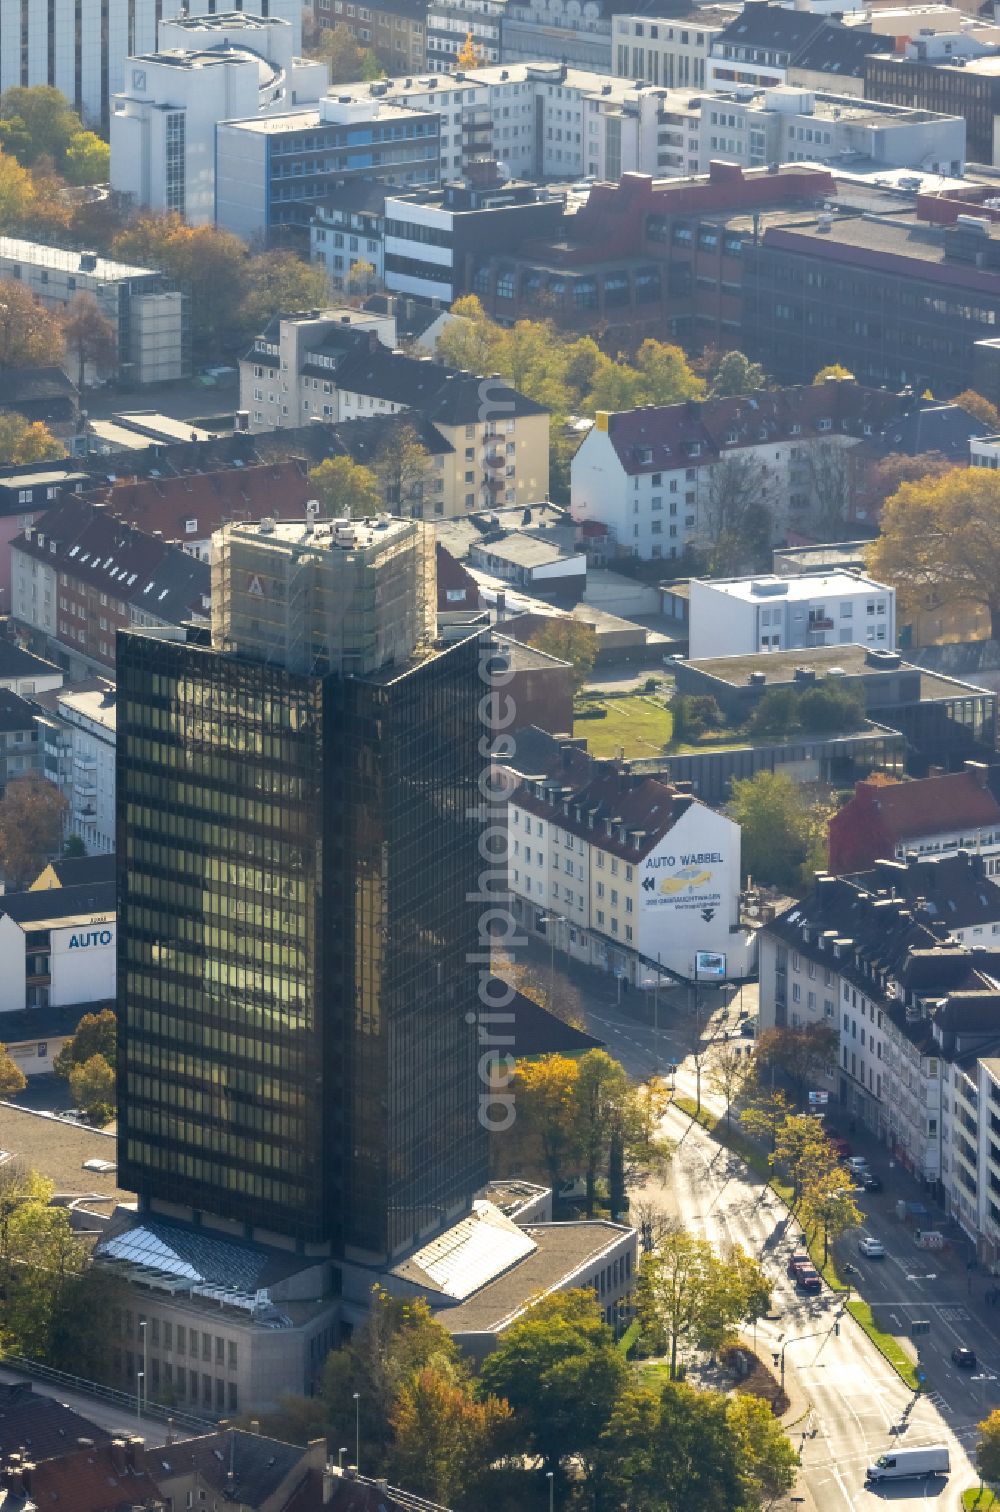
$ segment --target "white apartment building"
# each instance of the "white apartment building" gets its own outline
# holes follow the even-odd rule
[[[215,219],[215,131],[220,120],[273,113],[317,102],[328,85],[327,65],[294,58],[292,27],[287,21],[235,13],[161,22],[159,51],[131,56],[122,91],[114,96],[110,127],[112,189],[130,195],[137,205],[160,212],[176,211],[193,224],[212,224]]]
[[[768,575],[756,578],[707,580],[691,579],[689,646],[691,659],[745,655],[768,650],[785,650],[842,644],[859,644],[891,649],[895,644],[895,590],[857,573],[839,572],[794,579]]]
[[[97,679],[90,683],[64,688],[38,698],[43,711],[36,716],[43,774],[60,789],[70,803],[64,824],[67,835],[76,835],[82,840],[89,854],[114,854],[115,844],[115,792],[116,696],[113,682]]]
[[[0,1039],[8,1040],[3,1028],[4,1015],[28,1010],[114,1002],[116,991],[116,933],[115,888],[113,881],[92,885],[84,884],[11,894],[0,900],[0,954],[5,966],[0,978]],[[39,1053],[35,1058],[45,1060],[46,1056]]]
[[[391,351],[396,345],[396,317],[348,308],[331,308],[327,310],[275,317],[255,341],[251,350],[240,361],[240,407],[250,415],[250,430],[268,430],[306,425],[315,417],[331,421],[350,417],[339,412],[338,395],[334,377],[335,358],[333,348],[328,352],[322,348],[343,329],[365,332]]]
[[[157,37],[157,23],[184,15],[192,8],[182,0],[25,0],[0,5],[0,92],[16,86],[52,85],[62,92],[89,126],[108,127],[113,96],[124,88],[131,55],[155,51],[164,44]],[[293,53],[300,54],[302,7],[298,0],[197,0],[197,9],[209,15],[238,12],[284,20],[292,27]]]
[[[78,292],[91,292],[116,330],[118,343],[118,377],[132,386],[187,377],[190,366],[186,313],[187,295],[171,289],[167,280],[155,270],[124,264],[98,255],[10,237],[0,237],[0,277],[20,280],[44,306],[57,312],[67,309]],[[85,368],[85,381],[92,376]]]
[[[739,826],[724,815],[659,780],[612,773],[573,787],[556,780],[528,781],[513,795],[508,807],[508,884],[513,895],[515,916],[536,935],[550,939],[571,957],[642,985],[658,965],[693,981],[699,951],[720,957],[726,977],[744,977],[752,967],[755,935],[739,923],[741,871]]]

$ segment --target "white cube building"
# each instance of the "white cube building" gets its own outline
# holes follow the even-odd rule
[[[895,590],[857,573],[837,572],[822,576],[786,578],[769,575],[752,578],[712,580],[691,579],[689,649],[691,659],[745,655],[775,650],[803,649],[842,644],[859,644],[891,649],[895,644]]]

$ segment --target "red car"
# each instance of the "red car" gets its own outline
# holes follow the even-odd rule
[[[807,1250],[799,1248],[793,1251],[789,1259],[787,1267],[787,1273],[790,1278],[795,1279],[799,1269],[803,1265],[812,1266],[811,1258]]]
[[[817,1293],[821,1291],[821,1279],[814,1267],[803,1265],[798,1268],[796,1279],[796,1288],[807,1293]]]

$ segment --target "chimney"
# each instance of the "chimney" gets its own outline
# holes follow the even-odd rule
[[[123,1439],[117,1438],[112,1440],[110,1451],[112,1464],[116,1474],[122,1475],[126,1474],[127,1464],[126,1444]]]
[[[256,1419],[252,1419],[249,1426],[249,1431],[253,1434],[260,1435],[260,1422]]]
[[[127,1458],[129,1467],[134,1474],[142,1474],[145,1470],[145,1440],[141,1437],[135,1436],[128,1439],[127,1450]]]

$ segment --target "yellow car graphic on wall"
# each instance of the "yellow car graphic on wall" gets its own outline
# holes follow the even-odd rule
[[[693,891],[710,881],[712,877],[712,871],[696,866],[689,866],[681,869],[661,882],[659,891],[663,894],[670,895],[676,894],[685,890]]]

